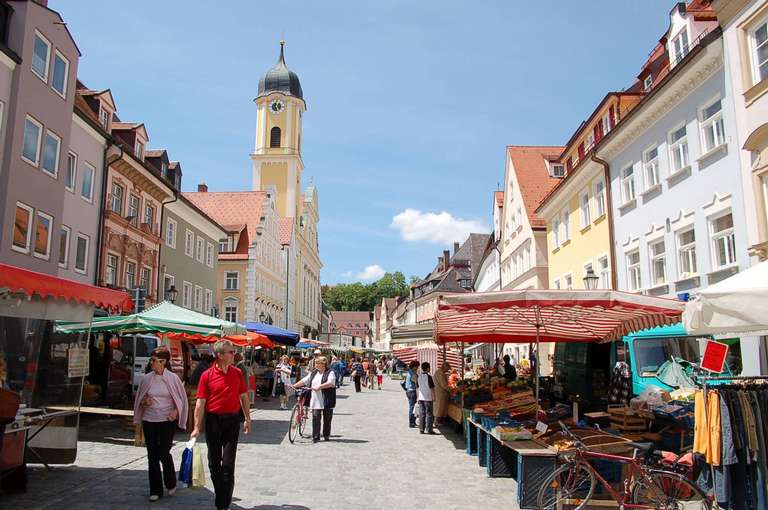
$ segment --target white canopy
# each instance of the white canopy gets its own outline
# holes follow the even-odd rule
[[[683,318],[685,329],[691,334],[743,333],[764,334],[768,331],[768,261],[765,261],[707,288],[703,290],[692,300],[687,303]]]

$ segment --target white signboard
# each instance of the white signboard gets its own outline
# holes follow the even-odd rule
[[[68,378],[78,378],[87,376],[89,372],[89,351],[87,348],[73,347],[68,350]]]

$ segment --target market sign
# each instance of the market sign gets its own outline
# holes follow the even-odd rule
[[[68,350],[68,378],[73,378],[86,377],[89,372],[89,351],[87,348],[73,347]]]
[[[711,372],[719,373],[723,372],[725,362],[729,346],[726,344],[713,340],[708,340],[705,349],[701,364],[701,367]]]

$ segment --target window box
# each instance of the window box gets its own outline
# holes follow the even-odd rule
[[[623,214],[635,208],[637,204],[637,199],[633,199],[628,201],[620,206],[619,205],[619,209]]]
[[[703,154],[698,158],[696,160],[700,165],[708,160],[714,156],[721,154],[727,154],[727,143],[723,142],[710,150]]]
[[[655,184],[645,190],[641,193],[641,197],[646,201],[655,196],[661,192],[661,184]]]
[[[667,182],[673,185],[689,175],[690,175],[691,168],[690,164],[684,167],[671,174],[666,178]]]

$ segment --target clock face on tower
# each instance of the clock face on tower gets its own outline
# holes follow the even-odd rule
[[[275,100],[270,103],[269,109],[270,108],[271,113],[275,114],[279,114],[284,111],[285,107],[285,104],[280,100]]]

